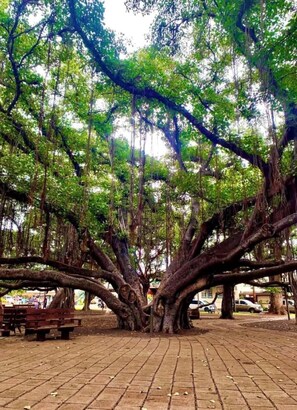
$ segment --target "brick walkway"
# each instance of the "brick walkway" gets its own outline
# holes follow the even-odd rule
[[[28,409],[53,410],[111,409],[124,410],[145,409],[149,410],[178,409],[212,409],[241,410],[248,409],[263,410],[270,409],[297,410],[297,343],[296,334],[241,327],[237,321],[227,322],[214,319],[203,319],[198,326],[206,331],[202,334],[193,334],[186,336],[156,337],[114,334],[87,336],[75,336],[75,331],[71,341],[51,340],[41,343],[24,340],[20,337],[0,338],[0,408],[13,410]]]

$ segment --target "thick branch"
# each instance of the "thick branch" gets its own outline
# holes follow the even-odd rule
[[[266,224],[260,227],[252,234],[247,238],[240,240],[241,236],[233,236],[219,245],[212,248],[211,250],[200,255],[186,263],[171,276],[168,280],[161,284],[159,290],[162,295],[171,298],[178,292],[205,277],[212,286],[223,283],[220,280],[227,277],[235,277],[236,274],[227,275],[222,273],[234,269],[237,265],[238,261],[245,253],[250,251],[259,243],[265,240],[273,237],[283,230],[297,223],[297,213],[294,213],[273,224]],[[214,282],[209,272],[216,276],[220,277],[219,281]],[[267,268],[267,271],[280,269],[281,271],[282,266]],[[244,272],[241,277],[248,278],[248,272]],[[266,276],[262,271],[259,277]],[[243,282],[249,279],[237,281],[237,283]],[[255,276],[259,270],[255,270]],[[232,283],[231,279],[228,283]]]
[[[39,264],[53,267],[60,271],[68,273],[72,275],[78,275],[83,276],[87,278],[91,278],[104,279],[108,281],[116,282],[119,287],[125,283],[120,276],[102,269],[91,270],[70,265],[54,260],[46,258],[35,256],[30,256],[28,257],[4,258],[0,258],[0,265],[22,265],[31,263],[35,263]]]
[[[260,269],[247,272],[229,273],[215,275],[212,282],[213,286],[216,286],[220,284],[230,284],[247,283],[253,280],[275,275],[279,274],[293,271],[297,269],[297,261],[295,260],[281,265],[267,268]]]
[[[251,280],[252,281],[247,282],[247,284],[252,286],[264,288],[269,287],[288,287],[289,285],[289,283],[287,282],[276,281],[262,282],[255,281]]]
[[[85,46],[91,54],[101,71],[113,82],[124,90],[135,96],[158,101],[166,107],[180,114],[184,117],[202,134],[214,144],[217,144],[236,154],[258,168],[267,176],[269,168],[262,158],[257,155],[251,155],[234,143],[225,140],[209,130],[193,115],[184,107],[174,102],[174,101],[151,88],[147,87],[140,87],[134,82],[125,80],[121,74],[121,72],[109,67],[105,60],[98,49],[95,44],[87,35],[84,31],[79,21],[76,10],[76,0],[68,0],[68,3],[74,28],[81,38]]]
[[[192,244],[192,249],[190,254],[190,258],[193,258],[199,255],[205,242],[212,233],[214,229],[224,224],[225,225],[230,222],[235,215],[239,212],[247,208],[252,205],[256,202],[256,197],[250,198],[232,204],[223,209],[221,212],[216,213],[208,220],[203,223],[200,228],[199,234]]]
[[[0,279],[5,280],[28,280],[35,281],[39,283],[43,281],[55,282],[60,286],[75,289],[79,289],[87,291],[103,299],[109,308],[121,316],[121,314],[125,312],[126,308],[125,306],[117,297],[113,296],[111,292],[98,282],[83,277],[77,278],[79,277],[68,276],[67,274],[50,270],[38,271],[27,269],[6,269],[0,268]]]
[[[115,265],[112,261],[100,248],[91,237],[88,232],[86,232],[87,238],[87,245],[89,249],[90,254],[94,260],[95,261],[96,261],[101,268],[105,270],[115,274],[118,271]]]
[[[24,281],[19,281],[12,283],[10,283],[6,281],[0,282],[0,288],[2,288],[6,289],[5,292],[0,292],[0,296],[2,296],[6,294],[12,290],[24,289],[28,289],[28,288],[32,289],[41,288],[52,289],[57,288],[58,284],[54,282],[44,281],[36,282],[28,280],[22,280]]]
[[[98,264],[102,269],[100,272],[102,278],[104,278],[117,287],[119,287],[123,284],[123,280],[120,275],[116,267],[110,259],[95,243],[87,231],[84,233],[86,236],[86,243],[89,248],[89,252],[92,257]],[[70,211],[65,212],[65,210],[54,206],[44,201],[44,210],[45,210],[58,216],[61,216],[70,222],[74,226],[77,231],[81,230],[80,224],[76,214]],[[31,199],[27,193],[20,192],[11,188],[7,184],[0,181],[0,193],[2,193],[9,198],[14,199],[22,203],[30,204]],[[40,260],[39,263],[43,263]]]
[[[242,259],[238,262],[238,266],[241,267],[247,267],[251,269],[256,269],[270,267],[278,266],[283,264],[285,262],[281,261],[275,261],[271,260],[263,261],[253,261],[246,259]]]

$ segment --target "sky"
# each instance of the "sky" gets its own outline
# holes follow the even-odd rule
[[[105,22],[107,27],[113,30],[117,33],[122,33],[131,40],[131,46],[125,43],[129,52],[132,52],[139,48],[143,47],[147,45],[146,35],[149,34],[150,25],[153,20],[153,16],[143,16],[140,14],[135,15],[132,12],[128,13],[124,4],[126,0],[104,0],[105,12]],[[148,133],[146,138],[146,153],[157,158],[159,158],[167,152],[167,148],[157,132]],[[122,136],[126,138],[130,141],[132,130],[127,129],[126,127],[119,124],[118,130],[116,131],[115,136]],[[136,136],[135,145],[137,149],[139,144],[140,143],[139,136]]]
[[[140,48],[146,45],[145,35],[149,34],[149,27],[152,21],[152,16],[143,16],[140,14],[135,15],[132,12],[128,13],[124,4],[126,0],[104,0],[105,12],[105,18],[106,26],[113,30],[117,33],[122,33],[128,38],[132,40],[133,46],[129,46],[129,51],[133,51],[137,48]]]

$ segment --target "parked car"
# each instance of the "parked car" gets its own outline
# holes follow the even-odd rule
[[[191,304],[189,305],[189,309],[192,310],[194,310],[198,308],[210,313],[212,313],[216,311],[216,306],[213,304],[208,305],[210,306],[203,306],[209,303],[205,300],[192,300]]]
[[[259,304],[251,302],[250,300],[244,299],[238,299],[240,300],[235,300],[235,311],[243,311],[253,313],[259,313],[263,312],[263,308]]]
[[[288,299],[288,305],[290,314],[291,313],[295,313],[295,307],[294,300]],[[286,309],[286,301],[287,300],[283,299],[283,304],[285,307]]]

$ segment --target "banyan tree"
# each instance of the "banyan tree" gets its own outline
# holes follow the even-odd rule
[[[0,91],[0,285],[3,291],[24,288],[41,288],[80,289],[101,298],[117,316],[120,328],[145,331],[150,325],[154,332],[172,332],[189,327],[187,312],[190,301],[197,292],[216,286],[233,286],[238,283],[274,277],[296,270],[297,174],[297,152],[296,61],[297,29],[296,9],[291,1],[227,0],[188,1],[184,2],[161,0],[126,1],[127,7],[135,13],[154,13],[155,19],[150,40],[146,47],[131,54],[126,51],[124,39],[105,27],[102,1],[72,0],[6,0],[0,5],[0,54],[1,68]],[[151,277],[161,281],[152,303],[148,304],[146,297]]]

